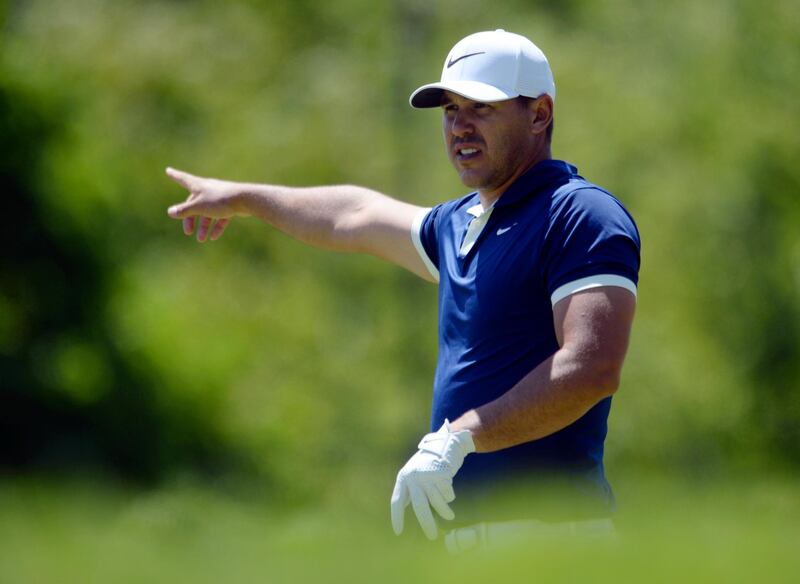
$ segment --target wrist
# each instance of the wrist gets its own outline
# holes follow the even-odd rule
[[[232,182],[227,185],[228,196],[236,215],[242,217],[248,217],[257,215],[260,201],[263,197],[263,193],[260,192],[260,185],[245,183],[238,183]]]
[[[481,427],[481,422],[477,412],[473,409],[465,413],[453,422],[449,424],[449,430],[453,433],[467,432],[469,436],[469,452],[476,452],[480,451],[480,442],[479,431]]]
[[[476,451],[473,435],[471,430],[464,428],[458,428],[446,421],[445,422],[446,427],[449,434],[452,438],[459,446],[464,456],[465,456]]]

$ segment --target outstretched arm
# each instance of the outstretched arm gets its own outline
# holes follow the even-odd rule
[[[399,265],[427,280],[434,281],[411,241],[411,228],[414,219],[423,208],[399,201],[367,188],[347,185],[298,188],[274,185],[233,182],[196,176],[168,167],[167,175],[190,192],[185,202],[171,206],[168,211],[170,217],[183,220],[184,231],[188,236],[197,231],[197,241],[214,240],[220,237],[233,217],[254,216],[297,239],[317,247],[338,251],[367,253]]]
[[[556,332],[560,347],[550,358],[544,361],[507,392],[495,400],[468,412],[450,425],[454,431],[470,430],[477,452],[494,451],[544,437],[557,431],[576,421],[602,399],[613,394],[618,386],[635,309],[635,296],[625,288],[602,287],[574,294],[558,302],[553,309]]]

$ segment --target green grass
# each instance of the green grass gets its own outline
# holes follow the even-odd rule
[[[620,504],[617,541],[600,544],[583,541],[537,541],[505,550],[451,557],[444,552],[441,541],[428,543],[413,530],[399,539],[390,532],[387,500],[373,495],[360,504],[351,492],[327,505],[286,508],[267,496],[234,494],[230,491],[190,481],[149,491],[109,486],[103,483],[14,478],[0,481],[0,583],[224,582],[790,582],[800,574],[800,479],[779,477],[693,482],[631,477],[616,481]]]

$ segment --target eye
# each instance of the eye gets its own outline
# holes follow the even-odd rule
[[[444,111],[449,113],[450,112],[454,112],[458,109],[456,105],[452,103],[449,103],[442,106]]]

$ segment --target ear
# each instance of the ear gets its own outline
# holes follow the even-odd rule
[[[538,98],[529,102],[531,125],[531,129],[532,133],[537,134],[545,133],[553,118],[553,103],[552,98],[548,95],[544,94]]]

